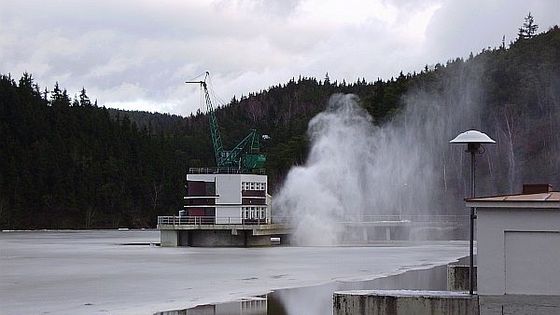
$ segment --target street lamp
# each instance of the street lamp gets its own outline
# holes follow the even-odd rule
[[[467,150],[465,151],[471,153],[471,198],[475,198],[475,154],[485,152],[480,150],[482,144],[495,144],[496,142],[484,133],[476,130],[469,130],[460,134],[449,142],[452,144],[467,144]],[[474,263],[473,258],[474,236],[475,207],[471,207],[470,222],[470,250],[469,281],[469,292],[472,296],[474,285]]]

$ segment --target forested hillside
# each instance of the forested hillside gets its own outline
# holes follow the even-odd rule
[[[5,74],[0,77],[0,229],[27,228],[154,227],[157,215],[176,213],[182,207],[185,171],[190,167],[214,165],[207,116],[200,113],[185,118],[169,115],[112,110],[92,104],[84,88],[77,99],[71,99],[66,91],[57,85],[53,91],[43,91],[34,83],[30,74],[24,74],[19,80]],[[370,82],[363,78],[350,82],[332,82],[327,76],[321,79],[298,77],[277,86],[233,100],[216,112],[226,148],[240,141],[252,127],[271,137],[264,145],[272,194],[292,165],[304,163],[308,148],[306,130],[309,120],[322,110],[332,93],[352,93],[359,96],[361,106],[370,113],[378,125],[383,125],[407,106],[415,106],[410,100],[411,95],[421,93],[441,94],[449,86],[450,78],[462,78],[466,72],[476,71],[476,78],[482,91],[476,100],[482,108],[475,124],[496,137],[499,145],[495,153],[500,160],[484,168],[492,168],[489,183],[495,191],[508,191],[527,181],[547,181],[560,188],[560,162],[557,132],[560,119],[560,30],[556,27],[544,33],[518,40],[508,47],[502,46],[486,50],[465,60],[457,59],[425,68],[420,73],[400,74],[390,80]],[[460,181],[446,181],[441,185],[456,187],[455,191],[463,192]],[[375,77],[374,73],[363,77]]]
[[[47,99],[27,73],[17,82],[8,76],[0,77],[0,150],[1,154],[0,167],[0,227],[5,228],[66,228],[134,226],[153,226],[153,219],[164,209],[178,209],[182,196],[182,179],[185,168],[186,152],[176,150],[174,146],[188,146],[173,136],[152,136],[145,130],[140,130],[125,116],[111,117],[107,109],[94,107],[83,90],[78,100],[71,101],[66,92],[56,86]]]

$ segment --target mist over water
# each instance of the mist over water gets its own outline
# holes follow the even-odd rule
[[[293,168],[289,173],[285,183],[275,202],[280,211],[293,218],[292,223],[297,230],[295,234],[298,242],[316,244],[336,244],[341,231],[335,223],[348,217],[358,218],[364,213],[369,204],[371,195],[369,191],[374,186],[370,176],[375,170],[374,153],[377,147],[374,137],[377,130],[372,123],[372,119],[367,112],[357,105],[355,96],[338,94],[331,97],[326,110],[310,120],[308,133],[312,143],[311,149],[305,165]]]
[[[360,219],[373,215],[455,214],[463,210],[459,202],[449,203],[457,195],[463,196],[469,174],[462,170],[468,161],[461,148],[451,148],[447,142],[460,132],[470,128],[480,128],[480,118],[479,107],[481,95],[475,80],[466,80],[464,75],[445,81],[446,88],[436,94],[417,89],[406,94],[403,108],[390,122],[377,126],[370,115],[360,107],[358,98],[353,95],[336,94],[331,97],[324,111],[310,121],[308,131],[311,147],[306,164],[292,168],[274,202],[275,210],[290,218],[295,231],[293,237],[298,244],[335,245],[341,243],[343,231],[337,222]]]
[[[324,111],[312,119],[309,124],[310,153],[305,163],[290,170],[283,185],[274,198],[274,213],[290,217],[295,230],[294,239],[301,244],[339,244],[344,234],[338,222],[345,220],[359,220],[365,216],[380,215],[466,214],[463,198],[470,194],[470,159],[462,145],[450,145],[449,141],[461,132],[470,129],[479,129],[497,141],[496,145],[483,145],[484,153],[477,157],[476,192],[478,196],[519,193],[524,183],[551,183],[555,189],[560,189],[560,181],[557,175],[560,171],[560,139],[557,134],[560,117],[560,66],[535,67],[524,63],[516,68],[483,55],[467,61],[454,61],[434,72],[424,72],[406,85],[408,89],[401,99],[398,113],[392,113],[390,121],[376,122],[360,106],[357,96],[337,94],[331,97]],[[383,93],[383,86],[379,86],[377,93]]]

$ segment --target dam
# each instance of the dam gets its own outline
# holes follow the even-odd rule
[[[160,232],[160,238],[161,246],[168,247],[182,246],[207,247],[239,247],[268,246],[272,245],[272,239],[276,238],[282,245],[291,243],[290,235],[293,231],[291,223],[298,218],[288,217],[272,217],[270,222],[246,222],[236,217],[190,216],[159,216],[157,228]],[[342,219],[335,223],[343,232],[341,242],[348,244],[365,244],[380,241],[437,240],[464,239],[468,229],[468,215],[369,215],[361,217],[359,221],[355,219]]]

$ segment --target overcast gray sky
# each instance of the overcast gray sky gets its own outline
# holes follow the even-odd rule
[[[129,109],[165,112],[185,115],[199,108],[199,90],[194,86],[185,86],[184,82],[209,69],[216,92],[224,100],[263,89],[301,75],[323,79],[327,71],[331,79],[354,81],[360,76],[371,82],[379,77],[385,79],[406,72],[422,69],[425,64],[433,64],[499,45],[504,34],[507,42],[515,39],[517,30],[530,10],[542,31],[560,23],[560,0],[498,0],[494,1],[408,0],[158,0],[0,0],[0,73],[10,73],[18,78],[24,71],[32,73],[40,86],[52,88],[56,80],[74,96],[84,85],[90,98],[97,98],[101,105]]]

